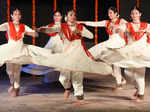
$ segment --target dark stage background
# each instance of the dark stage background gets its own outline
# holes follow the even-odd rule
[[[49,24],[52,20],[53,4],[53,0],[35,0],[36,4],[36,11],[35,9],[36,17],[36,27],[40,27],[40,26]],[[95,20],[95,0],[76,0],[77,15],[78,19],[78,20],[93,21]],[[22,22],[31,27],[32,27],[32,0],[10,0],[10,6],[11,8],[16,7],[22,10]],[[111,6],[117,7],[116,6],[116,0],[98,0],[98,20],[100,21],[106,19],[108,19],[107,13],[107,9]],[[124,18],[129,21],[130,21],[130,11],[131,7],[136,6],[136,0],[120,0],[120,5],[119,3],[120,11],[120,16]],[[150,0],[140,0],[140,7],[143,11],[143,15],[142,20],[145,21],[149,22],[150,20],[150,13],[149,15],[150,6],[149,8]],[[66,10],[72,8],[73,8],[73,0],[57,0],[57,9],[61,10],[63,13],[64,16],[66,11]],[[7,21],[7,16],[6,12],[7,8],[7,0],[0,0],[0,24]],[[46,34],[40,33],[40,38],[39,36],[36,40],[36,46],[44,47],[45,43],[46,44],[50,37],[49,38]],[[108,35],[106,33],[105,28],[98,28],[98,42],[102,42],[108,39]],[[7,41],[4,35],[6,34],[4,33],[0,33],[0,44],[3,44],[7,42]],[[85,42],[88,48],[94,45],[94,40],[84,39]],[[27,44],[32,44],[32,37],[28,37],[24,38],[24,43]],[[88,29],[94,33],[94,28],[92,27],[88,27],[86,26]]]

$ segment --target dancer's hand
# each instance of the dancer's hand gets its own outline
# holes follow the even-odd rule
[[[46,29],[43,27],[39,27],[41,28],[36,28],[36,31],[39,32],[45,32]]]
[[[73,31],[72,30],[72,35],[81,35],[81,31],[77,29]]]
[[[115,31],[115,33],[119,33],[122,32],[120,28],[117,28]]]
[[[117,33],[122,37],[124,37],[124,33],[122,29],[118,28],[114,31]]]
[[[77,21],[77,24],[85,24],[85,21]]]
[[[139,30],[139,33],[147,33],[147,31],[145,30]]]

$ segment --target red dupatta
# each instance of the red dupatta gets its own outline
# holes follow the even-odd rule
[[[126,24],[126,25],[131,36],[133,40],[139,40],[144,36],[144,32],[135,32],[135,31],[131,23],[130,22]],[[142,22],[141,21],[139,30],[143,30],[146,29],[148,24],[144,22]]]
[[[109,26],[111,22],[109,19],[106,24],[106,30],[109,35],[112,35],[113,34],[112,30],[113,32],[113,28],[110,29]],[[115,23],[115,25],[121,24],[120,23],[121,19],[119,18],[118,18]]]
[[[13,22],[8,22],[9,26],[9,30],[10,38],[11,38],[16,41],[22,38],[22,35],[25,31],[25,25],[24,24],[20,24],[19,27],[19,31],[17,32],[15,28],[15,26]],[[6,34],[6,38],[8,39],[8,34]]]
[[[109,19],[106,24],[106,30],[109,35],[112,35],[113,34],[112,30],[113,32],[113,28],[110,29],[109,26],[111,22]],[[123,33],[123,37],[127,45],[128,41],[127,38],[125,34],[126,33]],[[121,20],[122,19],[118,18],[115,23],[115,25],[119,25]]]
[[[85,45],[83,40],[81,36],[79,35],[72,35],[72,32],[68,25],[69,24],[63,23],[61,24],[61,28],[66,38],[70,41],[78,39],[82,40],[81,41],[81,43],[87,55],[88,56],[92,58],[93,58],[92,54],[90,53]],[[80,30],[81,32],[83,30],[83,26],[81,24],[77,24],[76,29]]]

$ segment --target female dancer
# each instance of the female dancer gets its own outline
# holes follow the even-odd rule
[[[21,18],[21,14],[20,10],[16,9],[12,12],[12,21],[4,23],[0,25],[0,31],[7,31],[7,33],[8,43],[0,46],[0,65],[2,65],[5,63],[7,63],[7,72],[9,75],[11,85],[9,89],[8,88],[8,92],[13,92],[12,96],[18,96],[19,94],[20,82],[20,78],[21,64],[29,64],[33,63],[38,64],[38,62],[34,61],[34,57],[38,56],[40,57],[44,55],[45,56],[46,54],[47,58],[51,52],[50,50],[45,49],[30,45],[25,45],[23,42],[24,35],[28,35],[30,36],[37,37],[38,35],[34,30],[30,29],[27,25],[20,23]]]
[[[98,58],[102,57],[102,53],[105,57],[105,51],[106,53],[109,49],[107,48],[111,48],[111,49],[115,48],[119,48],[125,45],[125,43],[124,39],[120,38],[118,34],[116,33],[116,29],[121,25],[126,23],[125,19],[119,18],[118,12],[117,14],[117,9],[113,7],[110,7],[108,10],[108,15],[110,19],[111,20],[105,20],[97,22],[91,22],[79,21],[79,23],[82,23],[88,26],[101,27],[106,27],[106,30],[109,35],[109,39],[107,41],[100,43],[89,49],[89,50],[94,57],[95,58],[97,59]],[[122,88],[122,84],[125,84],[126,83],[125,79],[121,76],[121,71],[120,67],[116,66],[113,67],[113,71],[112,75],[116,78],[117,84],[117,86],[115,90],[120,90]]]
[[[70,28],[68,24],[64,23],[65,24],[61,24],[61,26],[45,27],[41,27],[36,30],[38,31],[48,33],[52,33],[57,32],[60,36],[61,40],[63,44],[63,48],[62,46],[63,51],[60,53],[55,53],[51,54],[51,53],[48,54],[49,56],[41,54],[43,56],[36,56],[34,55],[33,59],[34,63],[37,63],[41,65],[50,66],[57,68],[57,70],[62,69],[74,71],[88,72],[91,73],[97,73],[101,74],[106,75],[112,72],[112,68],[107,64],[102,62],[96,62],[94,61],[92,56],[85,46],[82,39],[79,34],[81,30],[81,35],[84,37],[93,38],[93,34],[86,29],[86,28],[81,25],[72,25],[74,26],[72,30]],[[98,66],[102,68],[104,69],[98,69]],[[73,23],[75,24],[74,22],[75,20],[73,19],[70,21],[74,20]],[[79,60],[80,62],[80,63],[78,62]],[[79,56],[76,56],[77,55]]]
[[[93,66],[98,68],[99,65],[94,65],[94,63],[97,64],[99,64],[93,61],[93,57],[92,56],[85,46],[81,37],[81,36],[86,37],[87,37],[90,39],[94,38],[93,37],[93,34],[80,24],[77,24],[76,21],[76,14],[73,10],[69,10],[71,11],[68,11],[66,18],[67,23],[65,23],[61,24],[61,27],[45,28],[42,27],[38,29],[39,31],[46,32],[58,32],[62,38],[63,46],[63,51],[64,55],[66,52],[67,54],[63,60],[66,58],[69,60],[64,62],[67,63],[65,64],[72,63],[72,65],[68,65],[73,67],[71,68],[82,65],[82,67],[85,66],[90,67],[92,63]],[[68,98],[70,93],[71,85],[72,84],[74,89],[74,93],[77,98],[77,100],[75,103],[75,105],[79,105],[84,104],[83,101],[83,76],[82,72],[75,71],[71,71],[61,70],[60,77],[59,79],[65,89],[64,97],[67,98]],[[105,69],[107,69],[106,67]],[[84,64],[86,65],[83,65]]]
[[[62,42],[60,36],[56,33],[47,33],[51,38],[48,42],[45,47],[46,48],[52,49],[53,53],[58,52],[62,52],[62,49],[61,45],[62,47]],[[47,25],[47,27],[51,27],[56,26],[56,27],[61,25],[62,17],[62,15],[60,11],[56,10],[53,15],[53,17],[54,23],[51,23]]]
[[[31,29],[27,26],[23,24],[20,23],[21,15],[20,11],[17,9],[15,9],[12,14],[11,17],[12,15],[12,20],[13,20],[12,22],[8,22],[1,25],[0,26],[0,30],[3,31],[8,31],[8,44],[4,45],[5,46],[4,49],[2,46],[1,49],[3,48],[3,51],[2,53],[6,51],[7,49],[11,52],[7,52],[9,53],[5,55],[11,55],[12,52],[14,52],[14,50],[19,50],[15,44],[14,45],[15,41],[17,43],[18,41],[18,45],[23,43],[20,41],[22,41],[21,37],[24,35],[36,36],[37,34]],[[8,63],[6,64],[7,68],[7,72],[9,75],[11,85],[9,89],[8,90],[9,93],[13,92],[12,96],[16,97],[17,96],[19,95],[20,82],[20,78],[21,66],[20,64]],[[9,44],[10,46],[10,47],[12,46],[13,48],[9,48]],[[25,30],[26,32],[26,33],[24,32]],[[17,36],[14,35],[17,34]],[[17,49],[12,49],[15,48]]]
[[[125,32],[128,36],[128,42],[127,46],[124,47],[119,49],[120,50],[116,50],[117,52],[112,53],[116,55],[117,55],[117,59],[113,58],[113,62],[110,58],[109,60],[108,58],[113,56],[108,56],[107,59],[110,63],[111,60],[115,65],[127,68],[125,72],[134,78],[137,84],[137,89],[134,95],[136,98],[132,100],[138,102],[139,102],[143,100],[144,96],[145,82],[145,67],[149,67],[150,65],[150,59],[149,61],[150,56],[149,52],[150,46],[150,24],[143,22],[142,23],[140,19],[141,17],[141,11],[137,8],[136,7],[131,10],[131,14],[132,22],[127,23],[124,25],[122,25],[118,31],[123,38],[127,38],[125,36]]]
[[[54,74],[50,73],[54,71],[54,70],[50,68],[45,66],[41,66],[33,64],[31,64],[27,66],[22,68],[22,71],[32,74],[37,75],[44,75],[44,82],[57,81],[59,76],[53,73]],[[50,37],[49,41],[47,43],[44,48],[51,49],[53,53],[60,53],[62,50],[62,42],[60,36],[59,37],[58,33],[47,33]],[[46,27],[60,26],[61,25],[62,17],[62,13],[58,10],[57,10],[53,12],[53,20],[54,22],[47,25]],[[49,78],[49,75],[51,79],[49,80],[48,76]]]
[[[111,73],[112,71],[111,67],[107,64],[103,63],[99,63],[95,62],[85,54],[85,51],[83,47],[82,48],[81,40],[80,36],[75,36],[70,33],[72,32],[69,33],[69,37],[66,33],[66,31],[70,31],[69,29],[66,24],[60,25],[64,28],[62,28],[63,32],[59,32],[63,34],[61,38],[62,40],[65,44],[65,47],[63,44],[63,53],[57,53],[53,54],[51,50],[42,48],[36,46],[30,45],[25,45],[23,42],[24,35],[29,35],[34,37],[38,36],[36,32],[35,32],[25,25],[21,23],[20,22],[21,16],[21,12],[17,9],[13,11],[13,20],[12,22],[8,22],[1,25],[0,26],[0,31],[7,31],[8,35],[8,43],[0,46],[0,65],[2,65],[5,63],[27,64],[37,64],[45,66],[53,67],[59,69],[64,69],[76,71],[90,72],[94,73],[107,74]],[[83,28],[82,36],[89,36],[86,29]],[[54,30],[53,28],[43,28],[47,30],[53,29],[53,31],[57,32],[60,27],[57,28]],[[103,68],[100,71],[99,67]],[[78,27],[81,28],[82,31],[82,27]],[[77,31],[73,33],[75,34]],[[80,60],[80,64],[78,63]],[[91,38],[91,33],[90,36]]]

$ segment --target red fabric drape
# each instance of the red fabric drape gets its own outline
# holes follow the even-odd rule
[[[109,35],[112,35],[112,32],[113,28],[110,29],[109,26],[111,22],[109,19],[106,24],[108,24],[106,26],[106,30]],[[121,19],[119,17],[118,19],[115,23],[115,25],[118,25],[119,24]]]
[[[24,24],[20,24],[19,29],[19,31],[17,32],[13,23],[14,22],[8,22],[9,26],[9,33],[11,38],[16,41],[22,38],[22,34],[25,32],[25,25]],[[6,34],[6,38],[9,39],[8,36],[7,32]]]
[[[90,53],[85,45],[83,40],[81,36],[79,35],[72,35],[72,32],[68,25],[65,23],[64,23],[60,25],[62,26],[61,27],[64,34],[66,38],[70,41],[78,39],[82,40],[81,41],[81,43],[87,55],[88,56],[92,58],[93,58],[92,54]],[[79,23],[76,27],[76,29],[77,29],[81,31],[83,30],[83,26],[80,24]]]
[[[126,24],[127,28],[128,28],[129,32],[132,37],[133,40],[139,40],[143,37],[144,33],[145,32],[135,32],[135,31],[131,23],[130,22]],[[140,25],[140,29],[138,30],[142,30],[146,29],[148,24],[143,22],[141,22]]]

